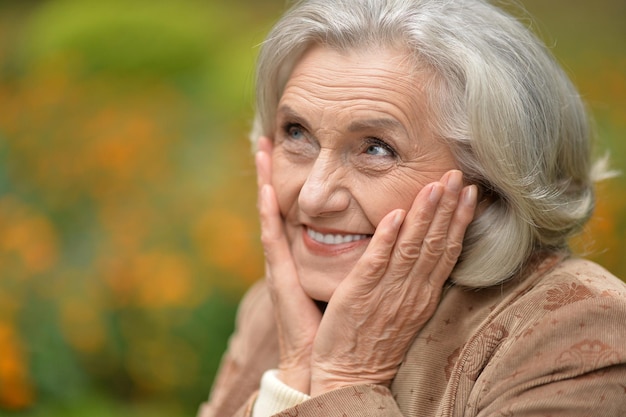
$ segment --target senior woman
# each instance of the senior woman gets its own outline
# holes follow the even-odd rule
[[[252,137],[256,145],[262,239],[266,258],[266,279],[251,289],[240,306],[236,327],[209,400],[198,413],[201,417],[254,416],[626,416],[626,285],[600,267],[568,252],[567,240],[582,228],[594,208],[593,182],[607,173],[591,160],[587,116],[576,90],[543,45],[515,19],[482,0],[312,0],[297,3],[274,27],[261,49],[257,77],[257,115]]]

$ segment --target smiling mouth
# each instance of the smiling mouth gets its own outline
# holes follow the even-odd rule
[[[315,231],[308,227],[306,230],[308,236],[313,240],[320,243],[331,245],[336,245],[354,242],[366,239],[371,237],[371,235],[363,234],[325,234]]]

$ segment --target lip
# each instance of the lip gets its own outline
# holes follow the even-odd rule
[[[343,235],[358,235],[358,234],[342,232],[334,230],[312,228],[304,225],[301,227],[302,231],[302,238],[306,247],[312,254],[323,256],[336,256],[354,250],[354,249],[368,244],[371,239],[371,235],[364,235],[367,237],[349,242],[334,244],[323,243],[313,239],[308,233],[309,229],[322,234]]]

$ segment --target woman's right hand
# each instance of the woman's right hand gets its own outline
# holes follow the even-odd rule
[[[300,284],[284,229],[284,225],[278,205],[274,189],[271,184],[271,156],[273,144],[267,137],[260,137],[256,154],[257,182],[259,195],[258,201],[261,225],[261,238],[265,254],[266,280],[271,294],[278,331],[280,355],[278,371],[278,378],[287,385],[303,393],[309,393],[311,376],[311,354],[313,344],[322,316],[320,311],[313,301],[304,291]]]

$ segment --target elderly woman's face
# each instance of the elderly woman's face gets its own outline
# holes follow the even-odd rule
[[[287,83],[277,109],[272,178],[300,281],[306,292],[314,299],[328,301],[337,286],[350,271],[363,253],[380,220],[395,208],[409,209],[420,189],[428,183],[439,180],[446,171],[457,167],[448,147],[436,140],[426,122],[428,105],[422,93],[423,77],[414,72],[406,55],[392,49],[381,49],[343,53],[323,47],[314,47],[303,56],[295,67]]]

